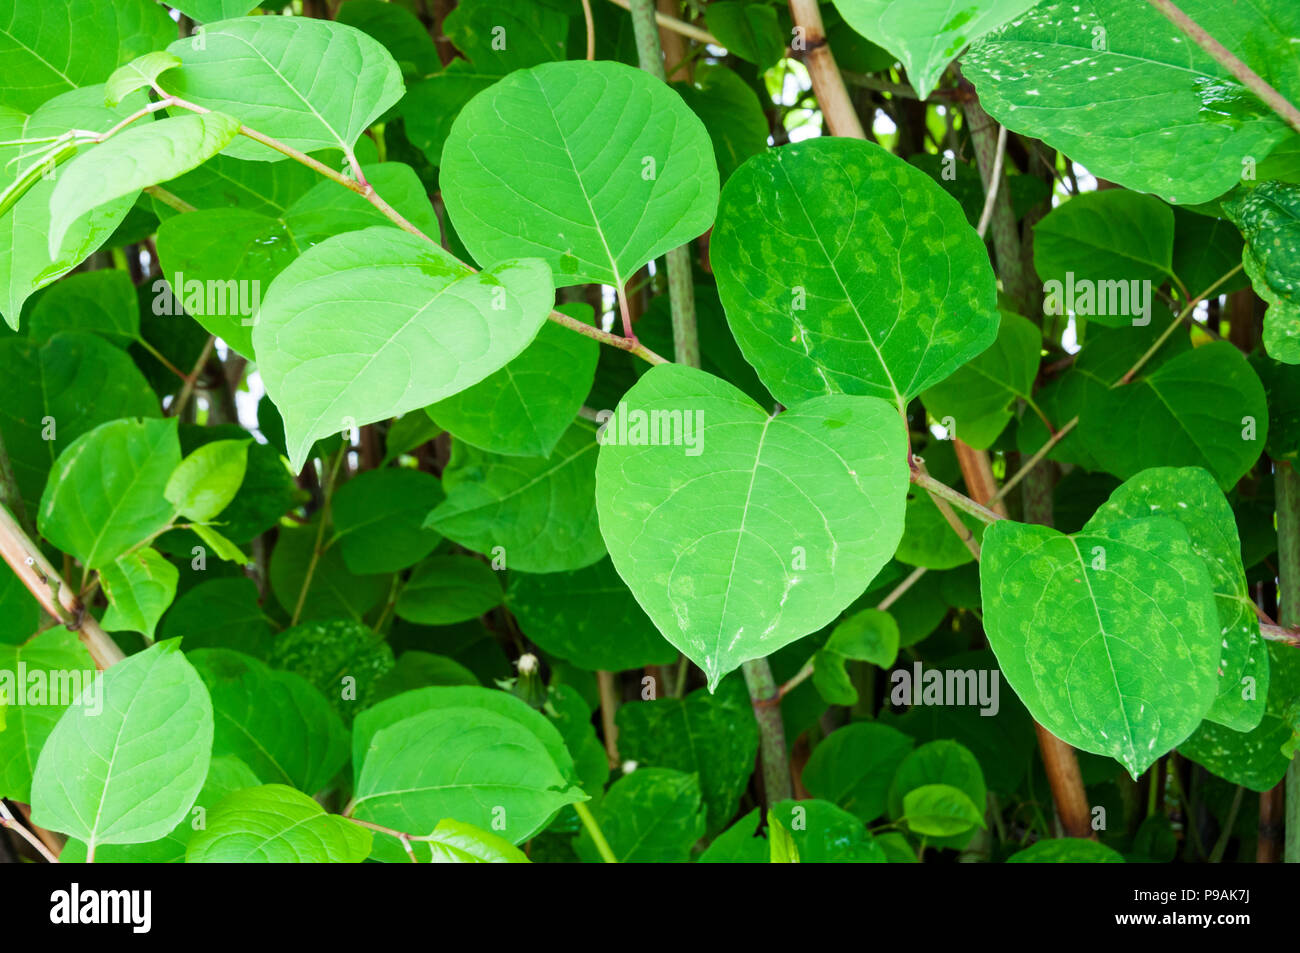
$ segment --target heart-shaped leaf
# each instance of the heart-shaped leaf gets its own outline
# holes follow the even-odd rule
[[[984,245],[966,220],[959,204],[926,174],[871,143],[827,137],[772,150],[748,160],[728,181],[723,191],[710,256],[729,323],[743,353],[775,398],[788,405],[813,396],[843,393],[881,397],[900,406],[988,347],[997,335],[996,284]]]
[[[1119,521],[1068,536],[1046,527],[999,520],[986,530],[980,567],[985,629],[1004,676],[1037,721],[1052,733],[1075,747],[1117,758],[1135,778],[1158,758],[1186,739],[1213,705],[1218,690],[1219,624],[1212,583],[1182,524],[1168,516]]]
[[[641,265],[709,230],[717,205],[718,175],[711,142],[702,123],[672,90],[646,72],[620,63],[576,61],[546,64],[513,73],[471,100],[457,117],[443,151],[441,175],[446,203],[460,237],[478,262],[485,265],[520,256],[536,256],[548,261],[560,286],[592,282],[621,286]]]
[[[601,528],[616,568],[663,635],[705,671],[711,688],[745,660],[767,655],[830,622],[859,595],[895,550],[902,532],[907,473],[905,433],[900,416],[881,400],[840,395],[810,399],[772,418],[733,386],[698,370],[675,364],[652,368],[627,394],[615,415],[604,425],[597,471],[597,502]]]
[[[422,407],[469,387],[504,365],[527,347],[550,312],[554,293],[546,264],[533,258],[502,263],[476,274],[439,247],[394,228],[376,227],[339,235],[312,248],[282,272],[266,294],[252,338],[267,391],[283,415],[290,459],[295,471],[300,470],[315,439]]]

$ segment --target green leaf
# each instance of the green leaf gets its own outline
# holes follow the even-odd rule
[[[140,189],[166,181],[192,169],[220,151],[234,139],[240,124],[233,118],[218,111],[201,115],[189,114],[129,127],[99,145],[81,152],[59,175],[49,200],[51,214],[47,249],[52,259],[57,256],[70,229],[87,213],[116,199],[135,195]]]
[[[987,252],[955,200],[924,173],[873,144],[841,138],[819,138],[769,151],[750,160],[726,182],[710,247],[710,258],[731,329],[744,354],[775,398],[788,406],[811,397],[841,393],[881,397],[900,407],[991,345],[997,335],[996,285]],[[882,259],[881,248],[894,250]]]
[[[903,498],[908,481],[904,429],[894,409],[879,400],[838,395],[811,399],[772,418],[732,386],[688,366],[662,365],[651,370],[626,395],[618,416],[606,423],[597,471],[597,501],[602,529],[616,569],[666,638],[706,671],[710,688],[745,660],[766,655],[830,622],[857,597],[889,558],[902,532]],[[661,439],[673,430],[672,414],[692,431],[676,446]],[[664,423],[651,435],[645,421]]]
[[[545,574],[512,573],[506,602],[524,634],[547,653],[565,659],[586,670],[622,671],[652,665],[668,665],[678,658],[677,650],[662,637],[606,557],[591,565],[577,571]]]
[[[890,783],[898,767],[912,749],[913,739],[894,728],[877,722],[854,722],[837,729],[815,747],[803,771],[802,782],[812,796],[834,803],[867,824],[885,813]]]
[[[101,712],[87,706],[84,690],[81,704],[66,711],[44,745],[32,784],[33,819],[38,825],[85,840],[92,852],[97,844],[136,843],[154,840],[170,832],[191,808],[207,776],[213,739],[213,708],[200,678],[174,641],[160,643],[111,667],[94,683],[103,707]]]
[[[800,862],[798,849],[791,834],[777,819],[770,809],[767,816],[769,831],[770,863],[796,863]]]
[[[266,660],[273,667],[299,675],[317,688],[343,718],[345,724],[350,724],[355,714],[369,705],[376,696],[377,682],[394,667],[393,652],[386,642],[367,626],[351,620],[336,619],[303,623],[278,634],[270,644]]]
[[[130,357],[124,351],[85,331],[58,332],[42,347],[21,338],[0,339],[0,379],[7,381],[6,398],[0,405],[0,428],[20,492],[31,511],[39,501],[55,459],[77,439],[98,426],[123,417],[160,417],[158,399]]]
[[[712,840],[708,847],[698,857],[698,863],[770,863],[770,848],[766,838],[759,831],[761,810],[755,808]]]
[[[425,525],[465,547],[503,561],[504,568],[546,573],[580,569],[599,560],[606,553],[593,502],[596,486],[597,445],[592,424],[580,420],[569,427],[549,457],[509,457],[483,452],[463,443],[453,443],[451,460],[442,476],[447,498],[426,519]]]
[[[331,238],[303,255],[277,276],[263,303],[252,338],[267,391],[284,417],[291,466],[300,471],[313,442],[318,438],[420,408],[478,382],[517,356],[535,336],[551,307],[553,291],[545,265],[534,259],[504,262],[476,275],[439,247],[393,228],[370,228]],[[363,326],[347,320],[363,307],[368,319]]]
[[[813,681],[819,693],[829,704],[856,705],[859,696],[846,671],[846,663],[851,660],[867,662],[886,669],[892,666],[898,653],[900,635],[898,625],[889,613],[876,609],[864,609],[848,617],[837,625],[823,647],[815,653]]]
[[[246,473],[249,439],[239,440],[221,440],[204,444],[184,458],[168,479],[164,494],[181,515],[193,520],[204,522],[212,520],[226,508],[238,492]]]
[[[338,547],[327,547],[314,559],[319,527],[314,523],[295,527],[281,526],[275,548],[272,552],[268,574],[272,591],[283,609],[292,616],[301,604],[300,621],[316,619],[346,618],[358,621],[386,597],[390,588],[389,576],[378,574],[355,575],[348,571]]]
[[[247,765],[233,756],[224,755],[211,757],[207,778],[187,816],[170,832],[162,838],[144,843],[105,845],[97,849],[95,859],[99,863],[183,863],[190,838],[205,825],[209,811],[228,795],[237,790],[258,786],[260,782]],[[72,837],[58,856],[61,863],[84,862],[86,858],[86,843]]]
[[[1252,730],[1244,733],[1207,720],[1178,748],[1180,753],[1202,765],[1216,775],[1260,793],[1270,790],[1283,779],[1293,758],[1296,739],[1300,732],[1300,660],[1291,646],[1269,645],[1269,681],[1264,716]]]
[[[1007,858],[1006,863],[1125,863],[1123,856],[1111,848],[1097,842],[1080,838],[1068,838],[1052,839],[1041,840]]]
[[[705,834],[706,826],[698,781],[695,776],[666,768],[640,768],[616,781],[592,811],[617,861],[621,863],[684,863],[689,859],[691,848]],[[585,863],[598,863],[602,860],[588,831],[584,828],[575,841],[575,850]]]
[[[1035,0],[982,0],[966,5],[939,0],[918,3],[913,0],[835,0],[835,6],[854,30],[898,57],[923,101],[936,86],[948,64],[973,41],[1019,16],[1035,5]]]
[[[215,719],[213,754],[237,756],[250,766],[262,782],[289,784],[311,795],[325,787],[348,760],[348,735],[339,718],[322,695],[304,679],[290,672],[275,671],[256,659],[228,649],[215,648],[191,652],[189,656],[211,695]]]
[[[255,657],[264,657],[273,633],[272,623],[259,604],[259,593],[256,585],[251,579],[241,576],[233,578],[205,580],[179,596],[163,620],[160,635],[162,639],[184,637],[184,648],[188,653],[201,648],[228,648]]]
[[[152,640],[158,622],[175,597],[179,574],[178,569],[153,548],[146,547],[118,557],[115,561],[100,568],[100,580],[110,606],[100,623],[106,631],[137,631]]]
[[[143,55],[120,67],[111,74],[105,84],[105,104],[111,107],[119,105],[126,96],[138,90],[150,88],[161,74],[167,70],[181,65],[181,60],[173,54],[162,51],[155,51]]]
[[[1048,295],[1047,313],[1062,314],[1069,310],[1088,317],[1090,322],[1115,327],[1135,322],[1137,316],[1150,320],[1153,294],[1136,295],[1140,282],[1149,281],[1157,288],[1174,272],[1172,264],[1175,240],[1175,218],[1171,209],[1157,197],[1116,189],[1080,194],[1056,207],[1034,227],[1034,264]],[[1097,299],[1089,305],[1078,290],[1072,295],[1068,290],[1085,287]],[[1146,303],[1145,315],[1138,311],[1138,299]],[[1062,301],[1064,306],[1053,310],[1053,300]],[[1191,294],[1203,289],[1191,288]]]
[[[139,305],[136,290],[127,272],[115,268],[74,274],[51,286],[36,302],[30,313],[27,335],[36,344],[46,344],[58,332],[71,330],[92,332],[122,348],[140,339]],[[97,386],[106,383],[102,377],[97,380]]]
[[[1243,175],[1245,158],[1264,156],[1290,133],[1285,123],[1152,6],[1119,0],[1048,0],[973,47],[961,61],[987,112],[1014,132],[1040,139],[1064,152],[1095,175],[1140,192],[1152,192],[1175,204],[1207,202],[1233,187]],[[1300,34],[1300,6],[1266,0],[1246,6],[1226,6],[1215,0],[1184,0],[1178,7],[1293,102],[1300,91],[1300,76],[1282,67],[1293,54],[1291,39]]]
[[[406,691],[427,687],[464,685],[477,686],[481,684],[477,676],[462,664],[447,656],[416,650],[407,650],[398,657],[394,668],[377,681],[375,690],[376,698],[383,700]]]
[[[890,784],[887,799],[889,816],[897,821],[906,815],[905,799],[910,792],[927,785],[945,785],[962,791],[977,808],[987,802],[987,791],[982,770],[974,755],[961,744],[950,740],[940,740],[926,743],[907,754],[899,765]],[[951,836],[931,835],[934,846],[962,849],[966,847],[972,837],[972,833],[959,833]]]
[[[206,829],[192,836],[186,854],[187,863],[361,863],[371,851],[372,833],[340,816],[327,814],[321,806],[306,794],[284,785],[272,784],[234,792],[221,801],[209,814]]]
[[[949,434],[978,449],[989,449],[1013,416],[1015,403],[1019,398],[1031,402],[1042,350],[1042,332],[1034,323],[1012,312],[1002,311],[997,337],[992,346],[963,365],[944,381],[925,390],[920,396],[931,416],[943,423]]]
[[[0,93],[0,106],[30,112],[53,97],[73,89],[104,81],[118,66],[169,42],[176,34],[176,28],[159,5],[148,0],[52,0],[33,5],[22,0],[0,1],[0,71],[7,77]]]
[[[540,712],[507,692],[474,686],[420,688],[385,700],[358,715],[354,724],[352,742],[353,773],[359,773],[378,732],[414,716],[445,709],[471,709],[483,711],[511,720],[538,739],[558,771],[567,778],[573,774],[574,763],[557,728]]]
[[[207,547],[211,548],[220,559],[242,566],[250,565],[254,562],[233,543],[219,532],[205,524],[197,523],[188,525]]]
[[[881,847],[858,819],[826,801],[811,799],[797,801],[789,800],[781,801],[770,809],[773,817],[789,832],[799,856],[799,863],[886,863],[886,857]]]
[[[561,735],[566,749],[572,753],[576,778],[583,791],[591,797],[598,798],[602,796],[611,774],[607,751],[597,736],[592,721],[592,708],[572,685],[556,684],[553,677],[544,711]],[[579,821],[574,814],[575,827]]]
[[[53,466],[38,512],[38,526],[42,535],[56,547],[78,558],[89,570],[103,568],[137,544],[153,536],[169,525],[175,513],[163,494],[168,479],[181,460],[175,418],[163,420],[142,419],[110,421],[81,436],[65,449]]]
[[[1224,210],[1241,231],[1246,243],[1242,256],[1243,263],[1257,294],[1270,303],[1265,320],[1264,343],[1270,357],[1293,364],[1300,363],[1300,253],[1296,250],[1300,235],[1300,187],[1279,182],[1263,182],[1256,188],[1244,191],[1235,198],[1224,202]]]
[[[1176,226],[1173,262],[1173,271],[1193,296],[1209,288],[1234,269],[1242,260],[1243,241],[1240,233],[1232,223],[1220,218],[1213,218],[1178,207],[1173,208]],[[1249,284],[1249,279],[1239,274],[1216,287],[1216,293],[1225,294],[1240,290]]]
[[[178,2],[167,4],[192,19],[205,24],[230,17],[242,16],[259,6],[251,0],[178,0]]]
[[[1170,516],[1115,521],[1068,537],[1046,527],[998,521],[985,532],[981,570],[985,629],[1004,676],[1037,721],[1056,736],[1080,749],[1117,758],[1134,777],[1189,736],[1214,702],[1218,690],[1219,624],[1211,580],[1182,523]]]
[[[768,123],[758,98],[753,89],[734,71],[718,64],[698,63],[689,82],[675,83],[672,87],[703,122],[712,142],[718,166],[720,181],[724,183],[745,160],[767,149]],[[713,4],[711,12],[719,5]]]
[[[20,645],[0,645],[0,709],[5,713],[0,722],[0,796],[30,803],[32,779],[40,752],[63,713],[76,701],[75,690],[79,685],[89,687],[96,676],[94,663],[76,633],[60,627],[45,631]],[[22,637],[30,636],[34,628]]]
[[[1262,383],[1239,350],[1224,340],[1200,346],[1156,366],[1148,365],[1129,385],[1104,389],[1081,411],[1079,429],[1085,447],[1102,469],[1124,479],[1152,466],[1198,466],[1211,472],[1224,490],[1232,487],[1257,461],[1267,439],[1268,409]]]
[[[337,545],[349,570],[356,574],[389,573],[412,566],[428,555],[442,538],[438,534],[422,527],[425,516],[445,498],[440,482],[430,474],[408,468],[387,468],[359,473],[338,489],[331,502],[335,537],[332,545]]]
[[[509,841],[469,824],[447,818],[439,821],[426,842],[432,853],[432,863],[529,863],[527,856]]]
[[[501,584],[493,569],[473,557],[462,555],[439,555],[430,557],[417,565],[398,599],[395,610],[397,617],[423,625],[449,625],[484,615],[502,602]]]
[[[27,641],[40,627],[43,612],[40,605],[25,587],[16,573],[0,573],[0,645],[19,645]]]
[[[756,64],[761,71],[773,66],[784,56],[786,47],[775,9],[760,3],[748,3],[735,0],[720,0],[709,4],[707,11],[707,27],[723,47],[741,59]]]
[[[952,837],[970,830],[974,827],[986,827],[982,812],[965,792],[951,786],[942,784],[929,784],[912,789],[903,798],[903,821],[913,833],[928,837]]]
[[[349,153],[363,131],[401,98],[403,91],[399,68],[382,45],[357,29],[327,20],[302,17],[269,16],[231,19],[205,25],[202,44],[187,38],[173,42],[167,50],[180,58],[184,66],[167,72],[159,81],[167,92],[212,110],[229,113],[245,125],[303,152],[332,147]],[[226,153],[234,158],[276,161],[286,158],[282,154],[250,140],[233,142]],[[336,76],[339,82],[321,83],[321,76]]]
[[[377,731],[366,748],[351,808],[353,816],[412,833],[431,831],[440,820],[448,817],[502,834],[510,843],[519,844],[540,830],[561,806],[584,798],[580,791],[569,784],[538,736],[513,719],[484,707],[447,707],[425,711]]]
[[[423,77],[440,70],[442,65],[430,33],[412,11],[398,4],[373,0],[351,0],[338,8],[336,22],[358,29],[382,43],[405,74]],[[442,32],[446,33],[447,27],[444,19]]]
[[[427,414],[454,437],[491,454],[549,457],[577,415],[592,385],[600,346],[595,340],[548,321],[542,327],[531,344],[504,367],[468,388],[427,407]],[[556,374],[556,368],[564,368],[564,374]]]
[[[52,222],[50,199],[61,178],[57,171],[23,145],[0,145],[1,181],[7,181],[11,168],[15,175],[40,167],[40,177],[0,218],[0,273],[3,277],[4,297],[0,301],[0,311],[11,328],[17,329],[23,304],[33,292],[68,272],[104,243],[122,222],[135,201],[131,194],[95,208],[70,226],[63,247],[51,254],[47,245]],[[48,101],[29,116],[0,105],[0,140],[62,136],[72,127],[96,133],[107,131],[144,102],[143,96],[134,96],[114,110],[103,106],[103,87],[97,86],[73,90]]]
[[[1192,548],[1206,567],[1214,592],[1221,648],[1217,660],[1218,688],[1214,703],[1204,717],[1243,733],[1254,728],[1263,716],[1269,688],[1268,659],[1241,557],[1241,544],[1232,508],[1210,474],[1198,468],[1156,468],[1143,471],[1116,490],[1084,527],[1085,533],[1115,523],[1159,514],[1173,517],[1185,527]]]
[[[716,211],[718,180],[711,144],[704,126],[673,91],[646,72],[617,62],[573,62],[547,64],[515,72],[471,100],[454,122],[443,153],[441,179],[449,213],[462,240],[476,260],[485,265],[520,256],[536,256],[548,261],[558,286],[595,282],[621,286],[646,262],[707,232]],[[544,191],[536,188],[539,178],[548,184]]]
[[[669,697],[621,705],[617,713],[619,755],[645,766],[670,768],[696,776],[706,809],[709,832],[719,831],[733,818],[754,766],[759,740],[757,724],[741,678],[726,679],[715,695],[702,688],[680,698]]]
[[[442,32],[464,56],[453,59],[444,69],[412,85],[399,106],[407,133],[433,164],[439,165],[452,123],[468,101],[508,73],[543,63],[565,60],[570,17],[543,3],[530,0],[461,0],[442,23]]]

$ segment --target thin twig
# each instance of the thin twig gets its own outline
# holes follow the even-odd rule
[[[725,47],[708,31],[662,13],[656,11],[655,18],[657,25],[692,39],[718,47]],[[609,0],[626,10],[632,11],[630,0]]]
[[[1248,88],[1274,112],[1296,131],[1300,133],[1300,110],[1260,76],[1170,0],[1147,0],[1151,4],[1203,50]]]
[[[196,382],[208,360],[215,344],[215,336],[210,334],[205,344],[189,375],[184,375],[182,388],[175,402],[168,411],[168,416],[180,416],[195,390]]]
[[[0,798],[0,827],[15,831],[33,847],[48,863],[59,863],[58,859],[40,840],[36,835],[19,822],[9,810],[4,800]]]
[[[985,201],[977,228],[977,233],[982,240],[985,236],[992,218],[999,190],[1002,180],[1007,138],[1007,127],[1000,125],[998,135],[996,149],[996,158],[986,195]]]
[[[586,59],[592,62],[595,58],[595,35],[593,15],[590,0],[581,0],[584,15],[586,34]]]

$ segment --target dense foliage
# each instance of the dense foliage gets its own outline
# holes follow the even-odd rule
[[[972,0],[965,8],[913,0],[619,0],[267,0],[0,0],[0,556],[0,854],[72,861],[796,862],[1277,860],[1300,852],[1300,476],[1300,6],[1292,0]]]

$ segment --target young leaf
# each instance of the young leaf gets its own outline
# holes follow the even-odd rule
[[[717,205],[718,177],[711,143],[702,123],[672,90],[646,72],[618,62],[572,62],[547,64],[513,73],[471,100],[456,119],[443,152],[441,178],[449,213],[458,233],[475,259],[484,266],[521,256],[538,256],[550,265],[559,286],[596,282],[620,286],[646,262],[701,235],[711,226]]]
[[[314,440],[336,432],[420,408],[478,382],[519,354],[536,335],[551,307],[553,291],[546,266],[535,258],[501,263],[475,274],[439,247],[392,228],[371,228],[339,235],[311,249],[277,276],[263,303],[252,338],[267,391],[283,414],[291,466],[300,471]],[[363,307],[368,318],[364,326],[348,319]]]
[[[357,29],[327,20],[304,17],[269,16],[231,19],[205,25],[201,45],[187,38],[174,42],[167,50],[182,59],[183,67],[165,72],[160,81],[166,92],[205,107],[235,116],[240,122],[303,152],[333,147],[349,154],[361,133],[402,97],[403,89],[399,68],[382,45]],[[284,155],[250,140],[234,142],[226,153],[234,158],[279,161]],[[322,82],[327,75],[335,81]]]
[[[726,182],[709,253],[733,335],[773,396],[788,405],[819,395],[846,394],[881,397],[902,408],[906,402],[988,347],[997,335],[996,284],[983,243],[966,221],[958,203],[924,173],[872,143],[839,138],[818,138],[766,152],[748,161]]]
[[[326,811],[308,795],[284,785],[271,784],[233,792],[209,812],[206,828],[192,837],[186,852],[186,863],[359,863],[371,853],[372,832]]]
[[[1005,677],[1037,721],[1060,739],[1084,750],[1116,757],[1135,778],[1158,758],[1188,737],[1213,704],[1218,691],[1219,625],[1214,592],[1204,561],[1194,550],[1185,527],[1170,516],[1115,521],[1068,537],[1046,527],[999,521],[986,530],[980,571],[986,633]]]
[[[861,593],[895,549],[902,531],[903,501],[908,480],[904,428],[894,409],[880,400],[839,395],[810,399],[772,418],[731,385],[689,367],[662,364],[648,372],[626,395],[618,415],[605,425],[597,470],[597,502],[601,526],[616,569],[665,637],[705,670],[711,688],[745,660],[763,656],[827,624]],[[678,445],[672,445],[674,421],[679,422]]]
[[[621,671],[651,665],[668,665],[678,658],[677,650],[663,638],[617,573],[607,557],[589,566],[572,572],[540,574],[512,572],[506,602],[524,634],[546,652],[587,670]]]
[[[618,863],[684,863],[689,859],[691,848],[705,834],[706,826],[698,782],[696,776],[665,768],[640,768],[616,781],[592,811]],[[588,863],[600,863],[601,858],[588,831],[584,828],[574,843],[578,856]]]
[[[425,843],[432,852],[431,863],[529,863],[527,856],[510,842],[487,831],[451,818],[445,818],[438,823]]]
[[[166,181],[194,168],[226,147],[235,136],[240,123],[224,113],[212,112],[201,115],[188,114],[129,127],[99,145],[84,150],[62,171],[50,196],[49,254],[52,259],[57,257],[70,228],[87,213],[116,199],[135,195],[140,189]]]
[[[165,498],[176,507],[178,513],[192,520],[203,522],[211,521],[226,508],[238,492],[246,471],[249,439],[239,440],[221,440],[204,444],[184,458],[169,478],[164,491]]]
[[[576,570],[592,564],[606,554],[593,503],[596,486],[597,445],[594,427],[584,420],[571,424],[549,457],[509,457],[486,453],[459,442],[453,445],[451,460],[442,476],[447,499],[428,515],[425,524],[465,547],[504,560],[506,568],[542,573]]]
[[[1154,6],[1124,0],[1048,0],[974,46],[961,61],[989,114],[1015,132],[1042,139],[1097,175],[1139,192],[1152,192],[1175,204],[1207,202],[1235,186],[1242,176],[1244,157],[1263,157],[1288,134],[1286,124],[1224,68],[1188,38]],[[1261,0],[1248,6],[1226,6],[1215,0],[1181,0],[1179,8],[1258,73],[1269,76],[1283,96],[1295,101],[1300,91],[1300,74],[1269,68],[1293,55],[1291,39],[1300,34],[1300,8],[1286,0]]]
[[[984,0],[963,7],[943,0],[836,0],[834,5],[854,30],[897,56],[902,63],[920,98],[924,100],[937,85],[947,65],[973,41],[1022,14],[1033,6],[1036,0]]]
[[[1143,471],[1116,490],[1084,527],[1085,533],[1125,520],[1163,514],[1178,520],[1186,529],[1193,551],[1203,560],[1213,587],[1221,639],[1217,670],[1219,681],[1217,697],[1205,718],[1238,731],[1251,731],[1262,719],[1269,688],[1268,659],[1241,557],[1241,544],[1233,510],[1210,474],[1200,468],[1156,468]]]
[[[798,849],[791,834],[769,809],[767,817],[769,832],[769,846],[770,850],[769,861],[773,863],[796,863],[800,862]]]
[[[966,832],[977,826],[986,827],[982,812],[964,791],[945,784],[929,784],[912,789],[903,797],[903,815],[901,819],[912,832],[928,837],[952,837]]]
[[[181,65],[180,59],[170,52],[156,51],[145,54],[120,67],[111,74],[105,84],[105,104],[111,107],[119,105],[126,96],[133,92],[151,87],[160,75],[167,70]]]
[[[152,641],[157,623],[174,599],[179,576],[178,569],[153,548],[147,547],[120,556],[100,569],[101,583],[110,605],[100,624],[107,631],[137,631]]]
[[[86,706],[87,692],[83,690],[81,704],[66,710],[49,737],[38,761],[32,785],[34,823],[84,840],[92,853],[97,844],[139,843],[156,839],[170,832],[189,811],[207,776],[213,740],[213,708],[202,682],[175,640],[158,644],[111,667],[98,678],[93,690],[101,693],[102,712]]]
[[[229,649],[217,648],[194,651],[189,656],[211,695],[215,715],[214,754],[231,754],[246,762],[262,782],[289,784],[307,793],[314,793],[326,786],[348,759],[348,735],[339,718],[319,692],[302,678],[289,672],[275,671],[255,659]]]
[[[104,424],[76,439],[59,457],[51,471],[38,514],[39,532],[58,548],[78,558],[88,568],[102,568],[139,543],[153,536],[169,525],[175,512],[164,496],[164,487],[181,459],[175,418],[163,420],[119,420]]]
[[[502,602],[501,584],[495,572],[483,562],[466,555],[440,555],[430,557],[416,566],[398,599],[394,613],[400,618],[423,625],[449,625],[484,615]]]
[[[885,669],[893,665],[899,646],[899,631],[897,623],[889,613],[876,609],[864,609],[850,616],[836,626],[824,646],[815,653],[813,681],[819,693],[829,704],[854,705],[858,703],[858,693],[845,670],[848,660],[865,661]]]

